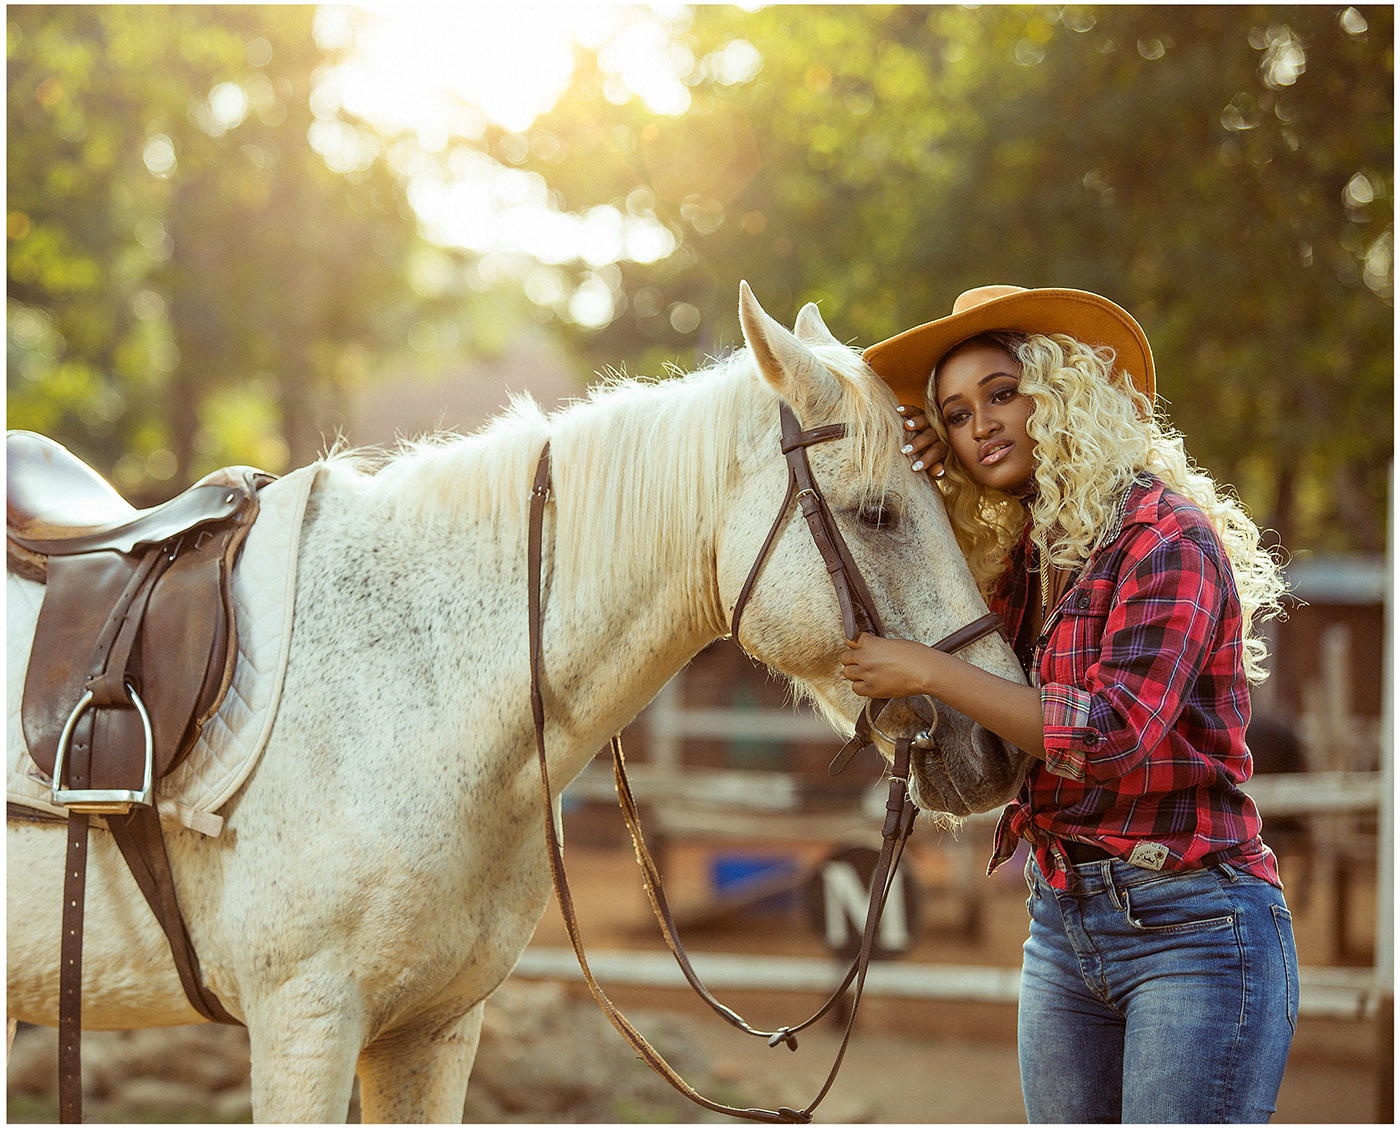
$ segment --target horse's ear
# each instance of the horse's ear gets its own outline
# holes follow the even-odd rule
[[[760,306],[746,282],[741,282],[739,312],[744,336],[764,379],[802,414],[803,407],[831,408],[839,397],[839,385],[819,359],[793,334],[766,313]]]
[[[797,316],[794,326],[794,332],[799,340],[811,345],[837,345],[841,344],[827,327],[815,303],[809,302],[802,307]]]

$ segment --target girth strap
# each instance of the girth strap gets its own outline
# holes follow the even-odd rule
[[[209,1021],[241,1026],[242,1022],[231,1015],[202,981],[199,961],[178,903],[157,809],[153,807],[135,807],[128,813],[105,816],[108,829],[166,936],[182,986],[191,1005]]]

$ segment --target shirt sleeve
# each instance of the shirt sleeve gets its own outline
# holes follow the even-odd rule
[[[1226,592],[1218,566],[1198,543],[1179,534],[1167,538],[1154,529],[1143,550],[1126,559],[1116,586],[1104,581],[1102,591],[1081,595],[1076,608],[1064,612],[1055,636],[1070,633],[1063,646],[1081,652],[1084,677],[1075,684],[1047,682],[1041,688],[1047,770],[1059,777],[1104,784],[1139,769],[1177,723],[1191,687],[1203,673],[1215,643]],[[1103,625],[1096,655],[1092,654],[1099,625]]]

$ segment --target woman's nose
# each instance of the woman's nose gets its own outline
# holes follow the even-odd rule
[[[978,411],[974,413],[973,424],[973,434],[979,439],[995,434],[1000,428],[999,422],[989,413]]]

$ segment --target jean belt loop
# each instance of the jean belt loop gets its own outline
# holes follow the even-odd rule
[[[1238,880],[1240,876],[1240,872],[1228,862],[1222,860],[1216,864],[1217,869],[1232,883]]]

